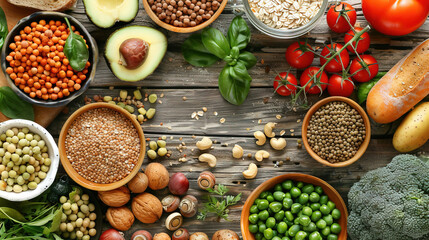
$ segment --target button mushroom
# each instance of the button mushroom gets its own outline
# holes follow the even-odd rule
[[[187,195],[183,197],[179,205],[179,208],[182,215],[189,218],[194,216],[197,212],[197,207],[198,201],[194,196],[190,195]]]
[[[227,229],[221,229],[223,230],[219,230],[213,235],[212,240],[239,240],[239,236],[234,231]]]
[[[178,229],[174,232],[172,236],[172,240],[189,240],[190,236],[188,230],[184,228],[180,228]]]
[[[183,222],[183,218],[181,214],[177,212],[175,212],[171,214],[166,218],[165,225],[168,230],[172,231],[176,230],[181,227],[181,226]]]
[[[206,236],[208,235],[202,232],[197,232],[195,233],[194,233],[191,235],[189,240],[209,240],[208,236]]]

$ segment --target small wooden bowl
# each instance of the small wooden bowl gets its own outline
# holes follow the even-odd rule
[[[324,98],[311,107],[305,116],[302,126],[302,138],[305,148],[312,158],[321,163],[328,166],[333,167],[344,167],[349,165],[355,162],[362,157],[366,150],[369,144],[371,137],[371,128],[369,119],[366,113],[362,107],[350,98],[343,97],[337,96],[332,97]],[[337,163],[331,163],[328,161],[323,159],[314,152],[311,148],[308,142],[307,135],[307,131],[310,120],[312,115],[322,106],[328,103],[334,101],[338,101],[346,103],[358,111],[358,112],[362,117],[364,121],[366,135],[364,141],[361,145],[356,154],[350,159],[346,161]]]
[[[59,140],[59,150],[61,162],[68,175],[78,184],[85,188],[97,191],[106,191],[118,188],[128,183],[139,171],[144,159],[145,155],[145,150],[146,146],[144,134],[142,128],[136,119],[134,119],[130,113],[118,106],[107,103],[92,103],[80,108],[70,116],[66,122],[61,130]],[[69,129],[71,125],[75,120],[79,116],[83,113],[95,108],[109,108],[114,110],[120,113],[130,120],[134,126],[137,130],[141,145],[138,161],[136,165],[129,175],[119,181],[113,183],[105,184],[95,183],[88,180],[84,178],[77,173],[72,166],[70,162],[67,158],[65,146],[65,140]]]
[[[217,19],[224,9],[227,4],[228,0],[223,0],[221,4],[217,10],[212,17],[208,20],[200,24],[193,27],[176,27],[170,24],[168,24],[160,20],[153,11],[150,6],[148,2],[148,0],[143,0],[143,4],[146,11],[146,12],[152,20],[160,26],[170,31],[181,33],[189,33],[197,31],[202,29],[208,26],[214,21]]]
[[[341,213],[341,218],[338,220],[342,230],[338,236],[338,240],[347,240],[347,220],[348,214],[346,205],[339,193],[329,184],[321,179],[310,175],[297,173],[291,173],[289,174],[281,175],[270,179],[264,182],[260,185],[250,194],[245,203],[242,210],[240,223],[242,235],[244,240],[255,240],[254,236],[249,230],[249,217],[250,209],[254,202],[259,196],[262,192],[267,191],[274,188],[275,184],[281,183],[287,180],[300,181],[306,183],[312,184],[316,186],[320,186],[331,201],[335,203],[337,209],[339,209]]]

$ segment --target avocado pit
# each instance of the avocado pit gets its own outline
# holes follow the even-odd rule
[[[128,69],[135,69],[142,65],[144,62],[148,54],[149,48],[149,44],[145,41],[139,38],[131,38],[126,40],[120,45],[119,50],[121,58],[120,58],[118,63]]]

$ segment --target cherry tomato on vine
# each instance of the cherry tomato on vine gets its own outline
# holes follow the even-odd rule
[[[353,42],[352,45],[356,48],[356,52],[360,54],[361,54],[368,50],[370,45],[370,36],[367,31],[360,36],[358,40]],[[346,33],[344,38],[344,42],[347,43],[352,40],[352,39],[355,35],[355,31],[351,30],[350,31]],[[354,51],[352,46],[350,45],[346,47],[349,51],[353,53]],[[355,29],[356,33],[357,33],[363,30],[363,28],[357,27]]]
[[[280,74],[276,76],[274,81],[273,86],[277,93],[282,96],[288,96],[295,92],[296,91],[297,79],[292,73],[282,72]]]
[[[303,88],[305,85],[305,92],[309,93],[310,94],[319,94],[321,93],[321,89],[324,90],[326,89],[328,81],[328,77],[326,73],[323,71],[321,73],[317,74],[318,70],[321,68],[317,67],[308,67],[302,74],[300,78],[300,84]],[[315,84],[314,79],[311,78],[316,75],[317,73],[316,79],[319,79],[320,84],[319,82],[320,87]],[[312,81],[309,83],[307,82]]]
[[[314,53],[309,50],[313,50],[310,45],[305,43],[306,42],[295,42],[289,46],[286,51],[285,56],[288,63],[291,66],[298,69],[302,69],[307,67],[311,65],[313,61],[314,57]]]
[[[351,26],[354,26],[356,22],[356,11],[350,4],[343,2],[340,3],[336,5],[331,6],[327,14],[327,21],[328,25],[332,31],[339,33],[344,33],[351,29]],[[350,24],[348,23],[346,18],[350,19],[349,20]]]
[[[360,56],[363,61],[364,62],[360,62],[359,58],[356,58],[352,61],[350,69],[350,73],[355,75],[351,76],[355,81],[360,82],[365,82],[369,81],[377,75],[379,70],[378,62],[377,61],[373,56],[369,55],[362,55]],[[365,68],[366,66],[369,70],[370,74],[368,72]]]
[[[345,48],[341,53],[327,64],[325,68],[325,71],[333,73],[334,72],[340,72],[344,69],[348,67],[350,60],[349,54],[347,50]],[[343,45],[335,43],[334,44],[330,44],[325,47],[320,54],[324,57],[320,57],[320,64],[323,65],[327,62],[327,58],[331,57],[336,52],[340,51],[343,46]]]
[[[327,88],[330,95],[331,96],[339,96],[350,97],[354,90],[354,85],[351,79],[349,78],[343,80],[343,77],[339,75],[335,74],[329,78],[328,84],[329,84]]]

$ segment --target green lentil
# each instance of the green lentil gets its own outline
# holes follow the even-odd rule
[[[133,94],[136,100],[141,100],[143,98],[140,90],[138,89],[134,91]]]
[[[157,100],[157,95],[155,94],[150,94],[148,98],[150,103],[155,103]]]
[[[156,109],[152,108],[151,108],[147,111],[146,116],[148,119],[152,119],[154,116],[156,112]]]

